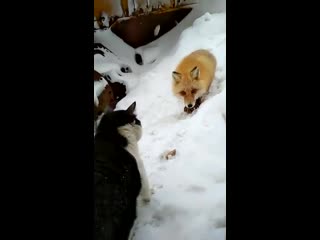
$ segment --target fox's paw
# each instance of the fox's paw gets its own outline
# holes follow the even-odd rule
[[[188,113],[189,114],[193,112],[194,110],[194,108],[190,108],[184,107],[184,112]]]

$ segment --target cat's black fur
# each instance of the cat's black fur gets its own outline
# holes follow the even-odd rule
[[[136,217],[136,206],[137,198],[141,189],[141,180],[137,164],[135,159],[125,148],[129,141],[118,133],[117,128],[129,124],[127,123],[141,125],[140,121],[136,117],[134,113],[135,102],[126,110],[122,110],[106,113],[102,118],[95,137],[95,153],[94,151],[95,165],[94,169],[95,185],[95,240],[128,240],[129,234]]]

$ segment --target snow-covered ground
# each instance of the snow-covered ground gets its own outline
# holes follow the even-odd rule
[[[137,102],[137,114],[142,123],[143,135],[139,143],[140,151],[151,184],[154,190],[151,201],[148,205],[138,207],[138,218],[136,222],[134,240],[224,240],[226,227],[225,223],[226,209],[226,100],[226,13],[211,14],[207,13],[195,20],[191,26],[183,31],[178,41],[174,43],[176,47],[151,68],[142,74],[129,73],[124,76],[123,81],[128,85],[128,95],[118,103],[117,109],[126,109],[133,101]],[[209,97],[194,113],[188,115],[183,112],[184,105],[182,101],[173,96],[171,89],[171,73],[182,58],[191,52],[200,48],[207,49],[217,57],[217,72]],[[176,149],[176,156],[168,160],[162,157],[164,152]]]

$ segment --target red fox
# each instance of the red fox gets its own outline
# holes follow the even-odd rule
[[[216,59],[209,51],[202,49],[195,51],[183,58],[176,68],[172,73],[173,82],[172,87],[174,95],[180,98],[184,98],[185,110],[186,112],[190,112],[197,108],[203,100],[204,96],[207,94],[215,76],[216,66]]]

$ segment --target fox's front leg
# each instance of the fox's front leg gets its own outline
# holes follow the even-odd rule
[[[199,107],[204,100],[204,99],[205,98],[201,97],[196,100],[194,108],[196,109],[199,108]]]

